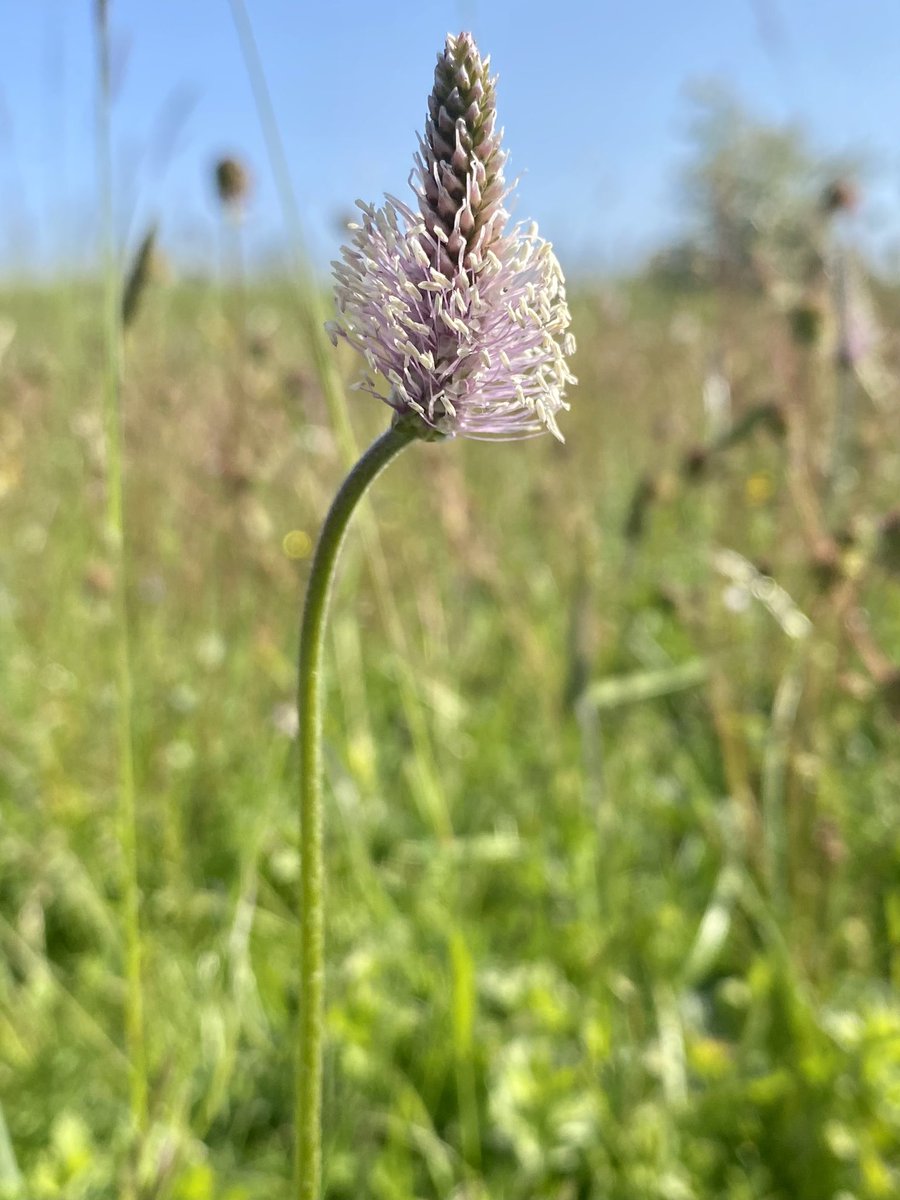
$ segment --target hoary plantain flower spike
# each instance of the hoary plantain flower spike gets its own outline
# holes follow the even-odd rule
[[[363,221],[350,226],[354,237],[335,267],[338,320],[329,325],[333,338],[342,337],[364,356],[370,372],[357,386],[379,397],[378,375],[391,385],[386,400],[400,415],[421,423],[421,436],[460,435],[475,438],[522,438],[548,430],[561,439],[555,415],[565,407],[565,385],[575,382],[566,360],[575,351],[561,270],[550,245],[538,236],[536,225],[508,227],[509,215],[504,205],[510,193],[502,174],[506,158],[496,124],[495,83],[470,34],[449,37],[437,63],[425,129],[410,182],[418,198],[417,211],[391,195],[380,210],[358,201]]]

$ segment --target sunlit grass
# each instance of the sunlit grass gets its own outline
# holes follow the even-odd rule
[[[434,761],[423,766],[404,708],[404,668],[367,569],[362,535],[352,534],[336,599],[325,734],[331,910],[325,1161],[331,1197],[755,1197],[890,1196],[896,1187],[900,1046],[896,819],[900,766],[895,722],[840,631],[811,565],[786,477],[785,443],[763,428],[722,454],[702,480],[685,479],[683,456],[704,439],[700,400],[707,304],[621,291],[617,305],[587,293],[575,301],[581,385],[562,449],[539,441],[507,453],[477,445],[423,446],[393,467],[376,496],[386,569]],[[240,473],[225,470],[216,449],[230,398],[221,381],[222,311],[215,289],[194,284],[148,291],[131,340],[125,390],[135,741],[151,1117],[142,1160],[144,1195],[266,1197],[283,1185],[290,1156],[297,860],[292,791],[293,624],[309,558],[290,554],[298,531],[313,538],[344,467],[286,289],[272,283],[248,293],[247,407]],[[2,362],[0,545],[0,1104],[0,1186],[13,1196],[115,1196],[129,1139],[113,726],[117,705],[106,645],[115,612],[113,567],[106,541],[97,295],[73,290],[71,359],[51,335],[62,312],[55,291],[5,293],[1,310],[17,327]],[[796,649],[765,604],[738,605],[709,556],[714,545],[764,565],[813,623],[801,695],[775,782],[776,698]],[[854,503],[863,524],[893,505],[897,460],[888,411],[865,412],[866,467]],[[900,654],[900,606],[887,573],[871,572],[864,588],[866,611],[884,653]],[[760,805],[766,786],[784,807],[785,901],[771,902]],[[767,314],[747,307],[746,377],[779,399]],[[637,542],[621,535],[640,473],[657,488]],[[363,405],[351,412],[360,443],[376,432],[382,415]],[[672,316],[696,311],[698,345],[672,336]],[[432,771],[446,810],[427,791]]]

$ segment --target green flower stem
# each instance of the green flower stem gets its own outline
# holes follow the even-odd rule
[[[321,1177],[321,1110],[324,1013],[324,869],[323,847],[321,679],[324,639],[329,601],[338,557],[352,514],[373,481],[395,456],[419,434],[414,423],[398,421],[366,451],[344,481],[325,519],[312,564],[300,631],[298,674],[300,863],[301,869],[300,926],[300,1007],[297,1040],[295,1138],[295,1193],[298,1200],[319,1200]]]

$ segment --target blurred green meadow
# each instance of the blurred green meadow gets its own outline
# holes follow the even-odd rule
[[[630,279],[572,285],[577,377],[561,446],[548,437],[510,447],[457,441],[412,447],[379,481],[346,546],[333,612],[326,712],[328,946],[325,1150],[328,1200],[889,1200],[900,1192],[900,520],[892,516],[900,473],[900,289],[887,282],[865,284],[882,336],[863,369],[837,354],[834,307],[813,249],[823,220],[810,201],[790,228],[727,223],[717,233],[744,256],[710,253],[696,272],[682,246]],[[286,1196],[290,1162],[298,872],[293,694],[297,619],[317,530],[348,464],[348,434],[329,405],[321,351],[295,280],[175,280],[150,271],[124,336],[125,588],[131,641],[141,945],[149,1092],[147,1125],[135,1133],[129,1111],[123,877],[116,753],[116,551],[107,529],[101,286],[92,281],[5,285],[0,302],[0,1195],[8,1199],[264,1200]],[[387,426],[387,408],[349,392],[346,410],[359,448]],[[850,396],[849,434],[831,478],[836,411]],[[357,370],[348,352],[326,350],[344,386]],[[726,411],[708,403],[727,378]]]

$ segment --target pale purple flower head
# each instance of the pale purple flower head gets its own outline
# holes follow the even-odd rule
[[[562,273],[550,245],[538,237],[536,226],[508,228],[501,131],[496,128],[495,81],[469,33],[449,37],[438,59],[425,129],[411,178],[418,211],[390,195],[380,210],[358,201],[363,217],[335,270],[339,319],[330,326],[333,338],[343,337],[364,356],[371,373],[356,385],[378,396],[375,375],[391,384],[387,402],[400,414],[422,423],[422,433],[505,439],[527,437],[548,430],[560,438],[555,415],[566,407],[564,388],[574,380],[565,360],[574,350]]]

